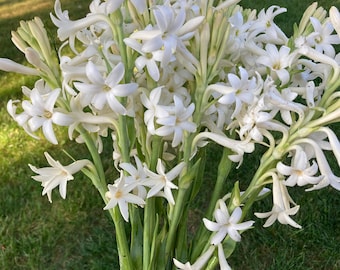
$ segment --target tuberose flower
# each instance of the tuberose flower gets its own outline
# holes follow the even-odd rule
[[[157,165],[156,169],[157,173],[155,173],[146,168],[146,174],[149,178],[143,183],[151,188],[148,192],[147,197],[148,198],[155,196],[162,196],[166,198],[170,204],[174,205],[175,201],[172,194],[171,189],[178,189],[178,187],[172,182],[181,172],[185,166],[184,162],[179,163],[173,168],[169,172],[165,173],[165,167],[161,159],[158,159]]]
[[[104,210],[107,210],[115,207],[118,205],[121,213],[124,219],[124,220],[128,222],[129,216],[128,207],[128,203],[130,203],[138,205],[144,205],[145,201],[141,198],[138,196],[131,193],[130,192],[134,189],[135,185],[133,184],[126,184],[125,181],[125,177],[123,171],[121,171],[120,178],[114,183],[116,184],[108,184],[108,187],[109,191],[104,195],[110,200],[104,208]]]
[[[123,63],[118,63],[106,77],[102,75],[97,66],[90,60],[86,66],[86,74],[90,82],[91,83],[81,82],[75,82],[74,84],[76,88],[80,91],[80,97],[82,102],[84,106],[89,105],[91,102],[96,109],[101,110],[103,109],[104,105],[108,104],[111,109],[115,112],[119,114],[126,115],[127,111],[125,107],[118,101],[117,97],[126,97],[130,95],[137,90],[138,85],[135,83],[119,84],[123,78],[125,72]]]
[[[203,221],[206,228],[211,231],[216,232],[210,240],[211,244],[216,245],[223,242],[224,238],[229,234],[230,238],[237,242],[241,241],[241,234],[237,231],[245,230],[249,229],[254,223],[254,221],[250,221],[239,223],[242,215],[242,211],[240,207],[235,208],[230,216],[227,206],[223,200],[219,200],[219,208],[215,209],[214,216],[216,222],[211,221],[203,217]]]
[[[273,207],[270,212],[262,213],[253,213],[259,218],[268,218],[263,227],[267,227],[271,226],[277,219],[281,224],[287,224],[299,229],[302,227],[289,216],[297,214],[299,209],[299,205],[295,205],[292,209],[290,205],[291,203],[295,204],[290,197],[288,193],[287,189],[282,180],[279,180],[277,175],[273,173]]]
[[[300,146],[296,146],[294,155],[291,162],[291,166],[288,166],[280,162],[277,165],[277,169],[281,174],[289,176],[283,183],[287,186],[296,186],[294,185],[303,186],[309,184],[314,184],[314,185],[318,183],[322,180],[323,176],[314,176],[318,171],[318,165],[314,160],[311,166],[305,152]]]
[[[43,188],[42,195],[47,194],[49,201],[52,202],[51,195],[52,191],[55,187],[59,186],[59,193],[64,200],[66,197],[67,182],[74,179],[73,174],[79,171],[84,167],[92,163],[87,160],[79,160],[72,163],[70,165],[64,166],[58,161],[54,160],[46,151],[45,156],[47,160],[51,167],[36,168],[35,166],[28,164],[31,170],[40,175],[32,176],[33,179],[42,183]]]

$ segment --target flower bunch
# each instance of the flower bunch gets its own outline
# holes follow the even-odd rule
[[[340,191],[340,178],[334,174],[325,154],[331,151],[340,166],[340,142],[329,125],[340,121],[339,70],[340,58],[333,45],[340,44],[340,14],[334,6],[329,14],[315,3],[306,10],[292,37],[288,37],[274,22],[275,17],[287,10],[276,5],[258,12],[238,6],[239,0],[216,1],[210,0],[153,1],[139,0],[93,0],[88,14],[83,19],[71,20],[67,11],[62,11],[60,1],[56,0],[52,20],[56,27],[61,44],[57,52],[52,51],[44,25],[39,18],[21,24],[17,31],[12,33],[12,41],[25,55],[30,66],[20,65],[8,59],[0,59],[0,69],[39,77],[33,89],[23,87],[24,101],[9,100],[8,112],[32,137],[38,138],[37,131],[41,129],[45,138],[53,144],[59,144],[54,132],[55,125],[67,127],[69,139],[86,146],[89,152],[90,160],[77,160],[65,167],[45,152],[47,160],[51,167],[43,168],[30,167],[37,175],[32,178],[41,182],[50,201],[52,190],[59,186],[61,197],[66,198],[66,185],[80,169],[90,179],[98,190],[115,225],[121,269],[214,269],[219,264],[222,269],[230,269],[226,259],[231,255],[243,231],[250,229],[255,221],[247,220],[255,202],[266,196],[272,189],[273,207],[268,213],[254,213],[257,218],[266,218],[265,227],[277,221],[298,228],[302,227],[290,217],[300,209],[288,193],[293,186],[307,186],[307,192],[330,186]],[[188,235],[187,227],[190,205],[204,185],[205,151],[207,145],[213,143],[222,147],[223,151],[209,204],[194,237]],[[244,155],[253,153],[257,145],[262,145],[265,149],[253,178],[236,181],[227,177],[234,163],[242,165]],[[112,144],[112,157],[103,156],[104,140]],[[223,188],[226,181],[232,182],[234,187],[227,192]],[[112,171],[105,167],[107,163],[118,172],[112,175],[107,173]],[[128,235],[124,222],[130,225]]]

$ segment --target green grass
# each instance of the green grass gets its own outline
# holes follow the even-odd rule
[[[91,183],[79,174],[74,181],[69,182],[66,200],[62,200],[56,191],[52,194],[53,204],[49,203],[46,197],[42,197],[40,184],[30,178],[32,174],[27,165],[29,163],[39,166],[45,166],[46,162],[42,153],[47,150],[51,155],[60,157],[62,163],[69,163],[68,157],[60,153],[60,147],[67,148],[70,153],[85,157],[86,153],[83,147],[66,141],[61,141],[59,147],[52,146],[44,140],[36,141],[30,137],[10,119],[6,111],[6,104],[8,99],[20,98],[20,85],[33,85],[34,80],[11,74],[0,73],[0,185],[0,269],[8,270],[13,269],[118,269],[118,263],[113,226],[109,216],[102,209],[104,205]],[[293,189],[292,196],[302,207],[295,220],[303,225],[303,230],[298,230],[278,224],[266,229],[262,227],[263,221],[256,219],[255,229],[244,233],[241,242],[228,262],[237,269],[295,269],[300,270],[311,269],[340,270],[340,195],[334,190],[329,188],[316,192],[307,193],[302,189]],[[20,19],[29,19],[37,15],[43,18],[52,33],[54,30],[48,16],[53,7],[53,1],[34,0],[8,1],[0,0],[0,39],[1,57],[7,57],[21,62],[23,58],[10,43],[10,31],[15,30]],[[251,6],[259,9],[274,4],[288,7],[289,16],[282,15],[278,18],[286,32],[290,32],[290,25],[299,19],[303,10],[311,1],[266,1],[249,1],[242,1],[244,6]],[[75,0],[62,0],[63,8],[70,10],[71,18],[74,13],[74,19],[86,13],[89,1]],[[247,158],[241,168],[232,175],[233,179],[247,179],[259,160]],[[257,211],[268,211],[271,203],[269,198],[255,206]],[[208,168],[216,168],[216,149],[211,148]],[[340,6],[339,1],[319,1],[326,7],[333,5]],[[197,200],[197,205],[203,206],[206,199],[204,194]],[[214,169],[209,169],[207,181],[215,178]],[[62,136],[65,132],[61,130],[57,133]]]

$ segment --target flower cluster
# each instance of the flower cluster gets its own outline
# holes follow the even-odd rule
[[[164,269],[171,261],[178,269],[213,269],[219,262],[221,269],[230,269],[226,259],[233,253],[234,243],[240,241],[242,232],[251,228],[255,221],[244,221],[255,201],[263,197],[262,191],[272,187],[273,205],[271,212],[254,214],[259,218],[266,218],[265,228],[277,221],[300,229],[302,227],[290,217],[300,209],[288,193],[293,186],[307,186],[307,192],[330,186],[340,191],[340,177],[335,175],[328,161],[326,152],[331,152],[340,167],[340,142],[328,124],[339,122],[340,110],[339,90],[340,58],[334,47],[340,43],[340,13],[334,6],[329,14],[315,3],[306,10],[292,37],[287,37],[274,20],[276,16],[285,12],[285,8],[273,6],[259,12],[241,7],[238,0],[217,1],[207,0],[155,1],[137,0],[93,0],[88,14],[83,19],[71,20],[67,11],[62,10],[60,1],[56,0],[52,20],[58,29],[57,34],[62,43],[55,54],[51,48],[46,30],[38,18],[28,22],[22,22],[17,32],[13,32],[12,41],[25,55],[30,66],[20,65],[8,59],[0,59],[0,69],[40,77],[33,89],[23,87],[24,101],[10,100],[7,107],[11,116],[31,136],[38,138],[37,131],[41,129],[45,138],[53,144],[59,144],[54,132],[54,126],[67,126],[69,139],[85,145],[93,161],[80,160],[65,167],[45,154],[51,168],[30,168],[39,175],[32,178],[41,182],[50,201],[52,190],[59,185],[61,197],[66,198],[66,183],[80,170],[89,177],[100,193],[115,225],[121,269],[134,269],[142,264],[144,269]],[[193,249],[187,250],[187,216],[191,203],[204,184],[205,146],[214,143],[224,148],[217,174],[216,184],[201,226],[192,240]],[[257,145],[264,145],[261,162],[247,188],[241,193],[238,180],[234,184],[234,188],[225,194],[221,188],[226,180],[232,162],[242,166],[244,155],[253,153]],[[131,221],[131,244],[127,239],[122,220]],[[113,148],[110,158],[103,154],[104,142],[109,142]],[[119,178],[112,183],[108,180],[120,174]],[[107,174],[116,168],[116,174]]]

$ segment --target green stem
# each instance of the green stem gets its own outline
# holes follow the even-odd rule
[[[121,154],[121,158],[122,162],[126,162],[130,163],[130,145],[128,133],[127,120],[127,116],[121,115],[119,115],[118,122],[118,131],[117,129],[118,137],[118,143],[120,150]]]
[[[232,161],[227,157],[231,153],[230,149],[224,148],[223,152],[218,168],[218,174],[214,189],[211,197],[208,209],[205,215],[205,217],[211,218],[216,207],[216,203],[220,198],[223,191],[223,187],[232,167]],[[201,222],[198,230],[192,243],[196,243],[192,251],[191,255],[191,259],[197,259],[201,253],[203,251],[210,236],[210,232],[207,231]]]
[[[119,257],[120,267],[121,270],[134,270],[135,268],[132,263],[130,252],[124,226],[124,221],[120,213],[119,209],[116,207],[110,210],[111,217],[113,218],[113,220],[115,225],[116,235],[117,244]]]
[[[227,157],[232,153],[229,148],[224,148],[222,157],[221,158],[218,168],[218,174],[214,189],[211,197],[210,202],[208,209],[206,213],[206,217],[211,217],[213,214],[214,208],[215,210],[216,203],[220,198],[223,191],[223,187],[228,176],[231,170],[233,162]]]
[[[172,214],[171,219],[169,219],[170,225],[169,231],[168,233],[166,246],[165,251],[165,258],[172,258],[172,253],[175,242],[177,238],[177,228],[183,212],[183,207],[185,204],[188,193],[186,188],[179,188],[178,194],[176,198],[176,203],[174,208],[174,212]]]
[[[98,150],[91,135],[81,127],[77,129],[80,134],[81,134],[90,153],[98,176],[98,179],[91,179],[93,183],[98,190],[102,196],[105,195],[106,189],[106,179],[102,163],[101,158],[98,152]]]
[[[155,198],[147,198],[144,210],[144,219],[143,242],[143,270],[149,269],[151,261],[151,250],[155,226],[156,222],[155,211]],[[162,146],[162,137],[154,136],[152,142],[152,149],[156,150],[152,151],[152,155],[150,161],[149,167],[151,171],[155,171],[157,165],[158,159],[161,155],[163,151]]]
[[[146,203],[144,211],[144,220],[143,241],[143,270],[146,270],[150,268],[151,258],[151,245],[153,236],[153,232],[155,221],[155,198],[150,198],[146,200]]]
[[[130,255],[129,250],[126,234],[124,226],[124,222],[118,208],[114,208],[109,211],[115,225],[117,243],[121,268],[121,269],[132,270],[134,269]],[[100,156],[93,140],[89,133],[82,129],[83,128],[78,128],[78,130],[83,137],[89,151],[91,155],[99,178],[95,177],[91,178],[92,182],[96,187],[101,195],[105,203],[107,202],[105,195],[107,189],[105,175]]]

